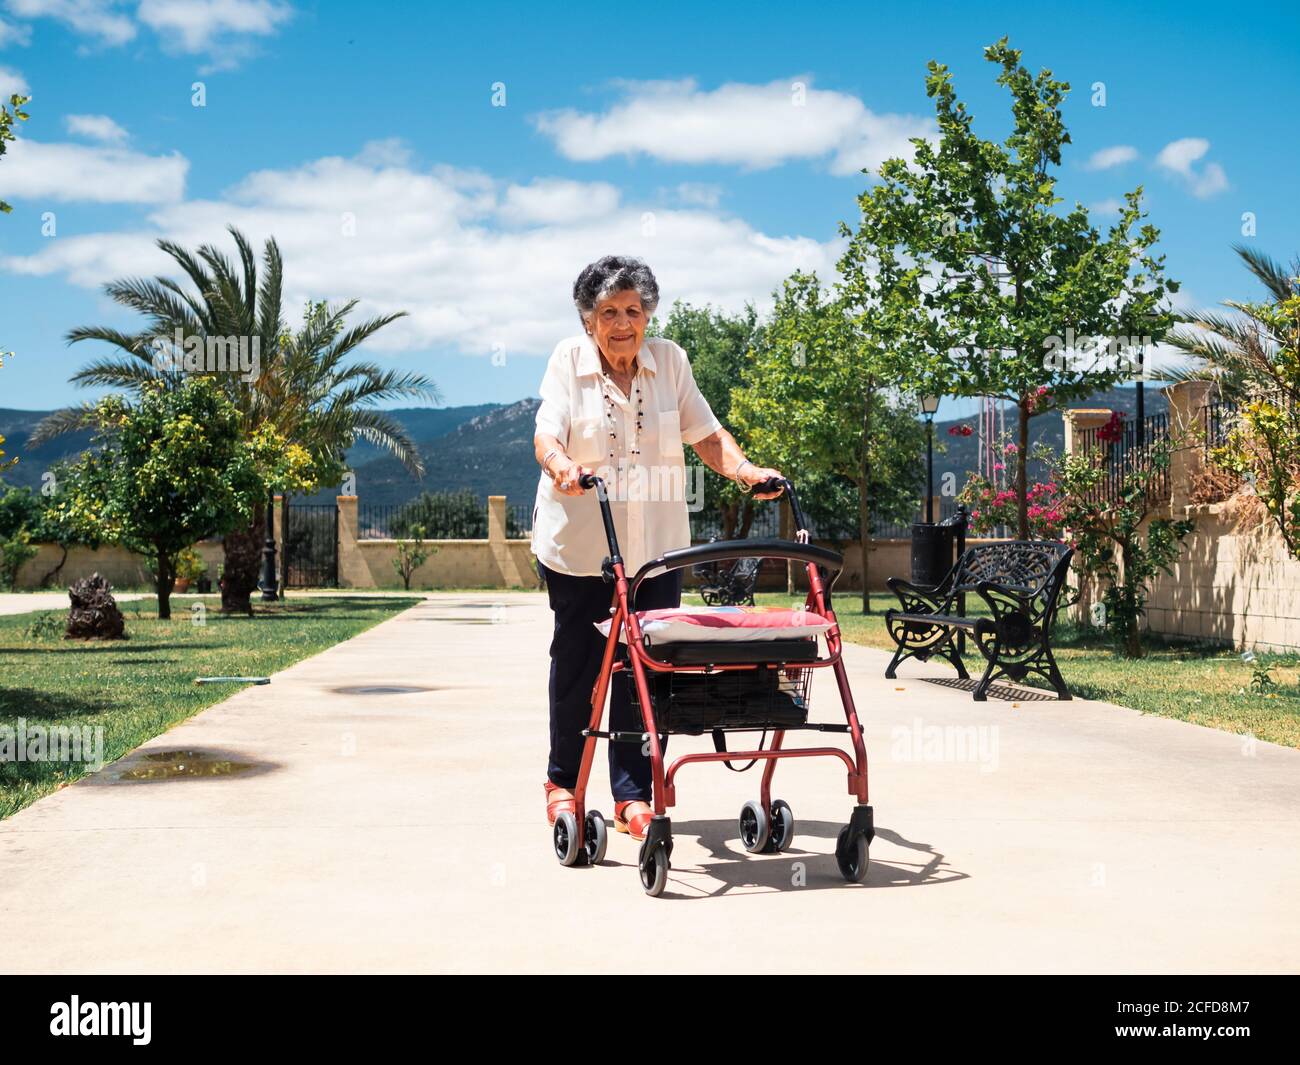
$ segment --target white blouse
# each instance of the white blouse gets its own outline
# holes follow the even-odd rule
[[[565,445],[568,456],[605,479],[621,552],[629,577],[646,561],[690,543],[688,508],[699,510],[703,501],[703,476],[687,481],[684,445],[694,444],[722,428],[698,387],[684,349],[666,338],[645,337],[637,357],[638,369],[628,397],[603,374],[598,350],[592,337],[584,334],[561,341],[551,355],[540,388],[542,402],[536,417],[536,432],[553,435]],[[557,490],[545,471],[539,478],[532,533],[532,553],[549,569],[574,576],[599,576],[608,548],[595,491],[568,497]]]

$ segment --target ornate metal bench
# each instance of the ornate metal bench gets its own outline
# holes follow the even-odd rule
[[[694,575],[701,580],[699,591],[706,605],[755,605],[754,594],[757,578],[763,559],[759,557],[737,559],[730,567],[724,568],[718,564],[693,566]]]
[[[886,611],[886,627],[898,647],[884,675],[893,680],[899,663],[910,657],[924,661],[936,655],[950,661],[961,679],[969,679],[955,641],[956,634],[968,631],[988,664],[974,692],[974,700],[985,700],[992,681],[1001,676],[1020,682],[1031,672],[1045,677],[1063,701],[1071,698],[1050,649],[1050,636],[1073,550],[1065,544],[1046,541],[1010,541],[968,548],[941,584],[933,587],[917,586],[899,578],[891,578],[887,585],[899,598],[902,608]],[[955,614],[958,597],[973,591],[988,605],[991,617],[969,618]]]

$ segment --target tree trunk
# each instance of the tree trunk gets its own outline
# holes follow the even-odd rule
[[[227,532],[223,540],[223,575],[221,581],[222,612],[252,614],[251,595],[257,586],[265,537],[265,504],[259,504],[254,510],[250,525]]]
[[[737,503],[726,503],[721,506],[721,540],[731,540],[736,538]]]
[[[868,378],[863,411],[863,428],[861,462],[861,476],[858,484],[859,504],[859,528],[861,551],[862,587],[862,614],[872,614],[869,587],[869,559],[871,532],[871,517],[869,493],[870,473],[870,450],[872,401],[874,393],[874,378]]]
[[[1123,584],[1118,590],[1125,606],[1125,623],[1124,642],[1126,658],[1136,659],[1144,657],[1144,649],[1141,638],[1140,618],[1135,608],[1136,593],[1133,588],[1132,579],[1133,568],[1132,563],[1132,550],[1129,542],[1124,542],[1121,547],[1122,576]]]
[[[1026,400],[1022,399],[1018,405],[1018,450],[1016,466],[1016,483],[1018,519],[1018,540],[1030,540],[1027,509],[1027,469],[1029,430],[1029,412]]]
[[[67,544],[60,543],[61,557],[58,563],[49,572],[44,575],[39,583],[39,587],[43,589],[50,587],[57,578],[67,560],[69,551]]]
[[[752,499],[747,499],[744,504],[741,518],[741,522],[737,539],[748,539],[754,518],[754,505]]]
[[[158,619],[163,620],[169,620],[171,616],[170,599],[175,583],[175,575],[173,561],[162,548],[156,548],[156,587],[158,603]]]

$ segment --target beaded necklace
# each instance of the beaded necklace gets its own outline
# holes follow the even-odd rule
[[[610,391],[613,386],[612,379],[602,367],[602,391],[605,401],[605,412],[610,443],[609,456],[611,468],[617,469],[616,454],[616,403]],[[629,463],[636,466],[640,453],[639,446],[643,421],[643,400],[638,367],[633,377],[633,397],[636,409],[635,427],[628,451]]]

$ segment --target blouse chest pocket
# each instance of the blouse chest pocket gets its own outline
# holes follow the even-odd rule
[[[674,410],[661,412],[658,416],[659,440],[659,452],[662,457],[683,459],[683,443],[680,425],[680,413]]]
[[[599,461],[602,456],[602,437],[603,419],[595,417],[580,417],[571,419],[567,452],[574,461],[583,464],[591,464]]]

